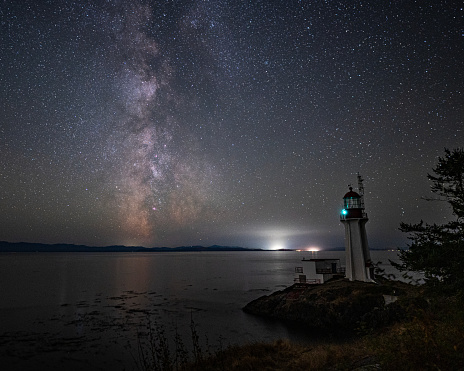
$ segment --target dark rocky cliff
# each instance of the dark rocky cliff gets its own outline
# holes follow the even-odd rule
[[[347,331],[379,328],[399,320],[405,316],[406,312],[401,299],[406,297],[415,287],[402,282],[381,280],[377,283],[353,282],[343,279],[339,279],[320,285],[294,285],[282,291],[276,292],[270,295],[261,297],[246,305],[243,310],[248,313],[274,319],[296,323],[311,328],[327,331]],[[397,300],[391,303],[391,299]]]

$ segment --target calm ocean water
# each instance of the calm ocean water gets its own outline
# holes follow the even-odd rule
[[[191,318],[205,348],[209,345],[214,348],[223,345],[288,338],[295,341],[312,342],[313,334],[243,313],[241,308],[251,300],[289,286],[293,283],[294,267],[300,265],[301,258],[339,258],[344,265],[344,252],[290,252],[264,251],[259,252],[125,253],[72,253],[0,254],[0,364],[7,365],[7,370],[31,370],[46,367],[50,369],[136,369],[138,340],[145,342],[150,322],[165,330],[167,338],[173,339],[176,332],[182,337],[187,348],[191,342]],[[371,251],[372,260],[381,262],[387,273],[395,273],[387,259],[397,260],[396,252]]]

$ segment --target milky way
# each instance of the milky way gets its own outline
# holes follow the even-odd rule
[[[338,219],[344,193],[360,171],[365,179],[365,200],[368,216],[367,233],[372,247],[387,248],[405,245],[405,237],[398,230],[399,222],[442,222],[451,216],[445,204],[420,200],[430,192],[426,177],[445,148],[463,146],[464,97],[463,7],[455,2],[297,1],[94,1],[60,1],[4,1],[0,6],[1,23],[0,78],[1,94],[0,155],[0,240],[17,241],[160,246],[223,244],[267,248],[274,246],[293,248],[343,246],[343,229]]]
[[[179,98],[170,87],[170,66],[160,53],[159,49],[153,37],[149,37],[144,29],[152,20],[150,7],[139,4],[122,6],[122,20],[105,20],[113,27],[108,27],[114,34],[114,59],[119,62],[115,77],[116,82],[114,108],[117,113],[111,118],[114,132],[110,133],[108,143],[114,170],[108,180],[113,184],[119,234],[126,244],[143,243],[148,244],[155,239],[169,237],[179,229],[194,221],[205,207],[208,184],[211,180],[206,160],[199,167],[194,145],[195,138],[187,131],[182,131],[175,113]],[[186,145],[178,140],[191,143],[189,147],[180,149]]]

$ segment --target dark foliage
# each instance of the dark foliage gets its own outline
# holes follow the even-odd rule
[[[409,249],[400,251],[401,264],[391,263],[401,271],[414,271],[423,272],[428,284],[463,294],[464,282],[464,149],[456,149],[452,151],[445,149],[445,156],[438,159],[438,164],[433,170],[434,174],[428,174],[428,179],[432,181],[431,191],[440,198],[430,198],[426,200],[438,200],[447,202],[451,207],[455,219],[442,225],[425,223],[421,221],[416,224],[401,223],[400,230],[409,234],[410,244],[408,245]]]

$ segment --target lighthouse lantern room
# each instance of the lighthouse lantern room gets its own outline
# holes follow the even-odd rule
[[[340,216],[340,221],[345,225],[345,243],[346,265],[346,271],[345,275],[350,281],[354,280],[368,282],[373,282],[373,269],[370,255],[365,225],[369,221],[364,209],[364,195],[363,178],[358,174],[358,193],[353,191],[352,187],[349,187],[349,192],[343,197],[344,207]]]

